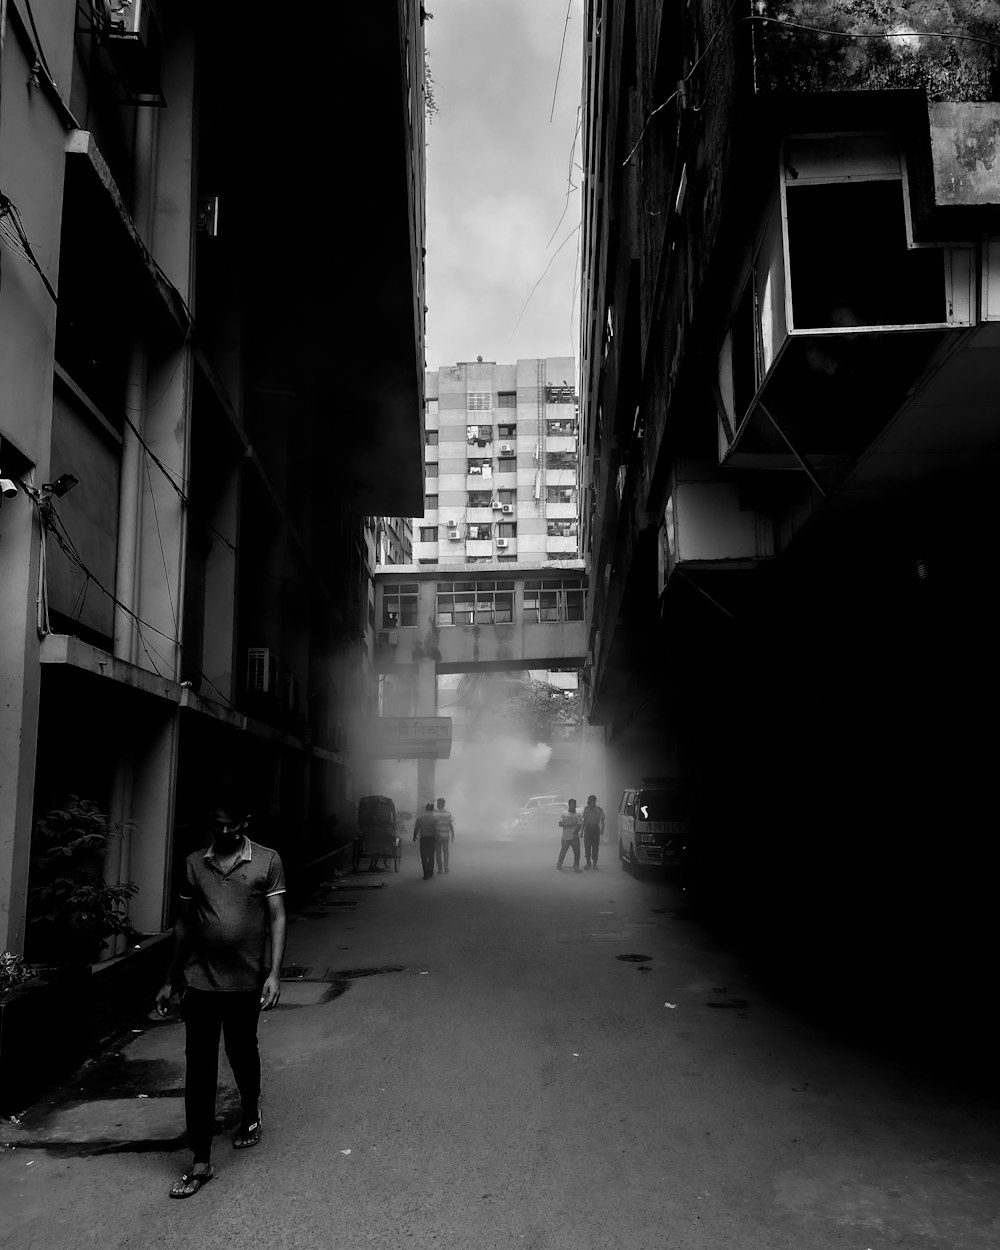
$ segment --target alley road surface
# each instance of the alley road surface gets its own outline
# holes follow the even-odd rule
[[[187,1153],[147,1150],[92,1156],[20,1149],[0,1155],[3,1244],[12,1250],[76,1248],[375,1247],[379,1250],[664,1250],[995,1250],[1000,1243],[1000,1135],[994,1108],[904,1068],[892,1058],[837,1037],[755,983],[741,961],[693,917],[674,883],[626,876],[607,850],[598,873],[555,872],[556,838],[477,838],[467,833],[454,844],[450,875],[421,880],[416,846],[406,842],[401,870],[343,877],[324,903],[308,904],[290,926],[288,961],[316,979],[289,986],[283,1005],[261,1023],[265,1070],[264,1140],[258,1149],[234,1153],[227,1135],[216,1139],[216,1178],[194,1199],[170,1202],[166,1190],[188,1161]]]

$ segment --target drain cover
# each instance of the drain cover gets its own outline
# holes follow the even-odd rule
[[[331,978],[353,979],[384,974],[401,972],[407,970],[401,965],[378,966],[378,967],[329,970],[327,976]]]

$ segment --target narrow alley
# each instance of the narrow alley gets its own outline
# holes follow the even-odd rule
[[[970,1088],[946,1087],[900,1055],[807,1012],[801,1001],[759,981],[745,957],[719,938],[669,878],[625,874],[607,847],[597,873],[555,872],[555,840],[542,834],[462,835],[448,875],[422,881],[416,847],[406,841],[399,873],[383,868],[339,876],[293,913],[281,1003],[260,1025],[265,1071],[264,1136],[259,1149],[234,1154],[229,1143],[236,1107],[231,1088],[220,1093],[215,1180],[193,1202],[167,1203],[166,1190],[183,1165],[182,1027],[152,1019],[123,1046],[6,1130],[13,1147],[0,1153],[0,1195],[8,1249],[223,1247],[245,1237],[262,1246],[497,1248],[745,1250],[984,1250],[997,1244],[997,1111]]]

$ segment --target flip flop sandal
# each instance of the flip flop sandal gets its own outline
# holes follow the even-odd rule
[[[206,1173],[197,1174],[191,1173],[183,1174],[180,1181],[174,1184],[169,1193],[169,1197],[177,1199],[183,1199],[193,1196],[199,1192],[201,1188],[213,1178],[214,1172],[210,1170]]]
[[[246,1149],[260,1144],[262,1132],[262,1118],[259,1113],[257,1119],[253,1122],[240,1130],[233,1140],[234,1149]]]

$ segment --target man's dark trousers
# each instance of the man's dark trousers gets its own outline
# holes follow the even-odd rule
[[[249,1124],[258,1118],[261,1084],[261,1069],[257,1038],[260,991],[207,991],[187,988],[182,997],[182,1013],[186,1034],[186,1065],[185,1104],[188,1145],[196,1161],[209,1161],[214,1132],[220,1034],[224,1037],[226,1054],[241,1098],[243,1122]]]
[[[438,840],[436,834],[429,837],[423,837],[419,838],[420,855],[423,871],[424,879],[434,876],[435,854]]]
[[[585,827],[584,832],[584,848],[585,858],[588,863],[597,864],[600,841],[600,829],[596,828],[590,829]]]

